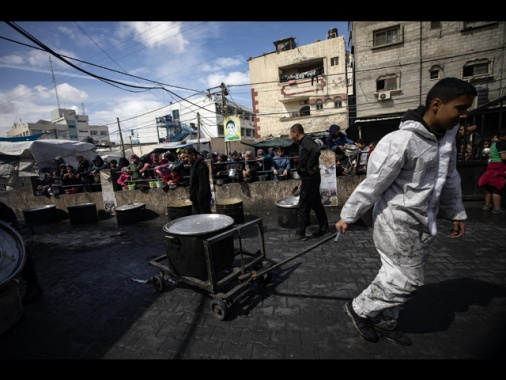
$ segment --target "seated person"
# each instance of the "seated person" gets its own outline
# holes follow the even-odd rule
[[[272,168],[273,166],[273,179],[278,181],[278,176],[282,175],[286,179],[288,179],[291,168],[290,158],[285,154],[283,147],[278,147],[276,151],[278,156],[273,159]]]
[[[257,160],[253,156],[252,151],[246,151],[244,157],[245,157],[244,166],[242,173],[242,180],[245,182],[255,182],[258,178],[258,172],[261,168]]]

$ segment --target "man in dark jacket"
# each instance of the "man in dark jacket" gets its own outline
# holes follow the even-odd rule
[[[307,240],[306,233],[306,229],[310,222],[310,216],[311,208],[315,212],[319,225],[319,229],[313,233],[314,237],[322,236],[329,232],[329,228],[327,215],[321,200],[320,190],[321,178],[319,166],[320,147],[308,136],[304,132],[302,125],[297,123],[290,128],[290,134],[293,140],[299,144],[299,156],[296,167],[298,173],[301,179],[300,193],[298,207],[298,227],[295,233],[294,240],[299,241]]]
[[[184,148],[183,152],[185,153],[190,164],[189,197],[192,202],[192,214],[211,214],[211,202],[212,196],[210,184],[210,171],[208,166],[204,159],[192,145]]]

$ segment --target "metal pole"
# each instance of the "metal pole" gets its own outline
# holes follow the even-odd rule
[[[119,118],[117,118],[118,129],[120,137],[121,143],[122,156],[125,157],[125,149],[123,139],[122,133],[120,125]]]

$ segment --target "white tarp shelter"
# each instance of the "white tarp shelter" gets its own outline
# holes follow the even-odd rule
[[[81,155],[91,161],[97,153],[95,145],[91,143],[68,140],[50,139],[14,142],[0,141],[0,183],[5,184],[14,184],[18,176],[30,176],[39,175],[39,172],[42,168],[55,166],[55,157],[60,156],[68,163],[76,167],[77,165],[76,155]]]

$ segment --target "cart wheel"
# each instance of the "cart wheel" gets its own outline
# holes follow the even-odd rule
[[[216,318],[217,318],[221,321],[225,319],[227,312],[227,307],[223,301],[218,299],[213,299],[210,306],[212,311]]]
[[[159,292],[163,292],[165,288],[166,283],[165,282],[165,278],[161,275],[156,275],[153,280],[153,282],[155,289]]]

